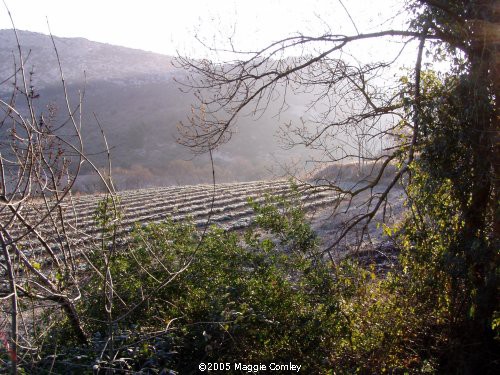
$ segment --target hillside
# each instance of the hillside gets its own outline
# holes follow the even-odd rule
[[[80,38],[53,38],[59,54],[72,106],[77,107],[79,91],[84,91],[83,112],[83,127],[84,143],[89,154],[96,154],[93,158],[100,166],[105,164],[101,153],[104,148],[99,129],[94,118],[95,113],[104,129],[111,147],[115,179],[118,189],[142,188],[161,185],[203,183],[211,181],[211,172],[207,157],[194,158],[190,151],[177,144],[179,122],[187,123],[195,96],[180,90],[187,74],[174,66],[172,57],[138,50],[94,42]],[[256,121],[250,116],[244,116],[238,121],[239,130],[230,143],[221,148],[215,155],[217,177],[218,181],[247,181],[270,177],[272,168],[277,161],[281,163],[302,156],[303,152],[281,150],[275,135],[279,125],[297,118],[297,106],[276,118],[278,103],[270,103],[271,111]],[[17,31],[26,60],[25,67],[37,98],[35,102],[38,112],[47,113],[49,105],[56,108],[58,122],[64,121],[65,105],[56,56],[49,36],[25,31]],[[13,30],[0,30],[0,81],[7,79],[13,73],[16,45]],[[92,191],[97,187],[95,179],[91,176],[83,176],[78,186],[81,191]],[[0,90],[0,95],[6,99],[11,92],[13,86],[5,81]],[[20,99],[16,104],[22,110],[24,102]]]
[[[70,84],[77,84],[97,82],[111,82],[118,85],[129,86],[135,84],[155,83],[168,81],[179,71],[173,67],[171,57],[144,51],[91,41],[83,38],[67,38],[53,37],[56,45],[64,71],[65,77]],[[17,31],[24,55],[29,57],[25,64],[28,70],[34,72],[33,85],[40,90],[50,88],[59,82],[60,78],[52,41],[48,35],[26,31]],[[12,30],[0,30],[0,76],[5,77],[12,73],[12,53],[17,50],[15,36]],[[5,92],[6,88],[2,87],[1,91]]]

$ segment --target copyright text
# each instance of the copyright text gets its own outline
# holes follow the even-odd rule
[[[199,363],[199,370],[203,372],[206,371],[231,371],[229,370],[241,371],[249,373],[257,373],[261,371],[280,371],[299,372],[302,365],[298,365],[291,362],[285,363],[276,363],[272,362],[268,364],[250,364],[242,363],[236,362],[238,363]]]

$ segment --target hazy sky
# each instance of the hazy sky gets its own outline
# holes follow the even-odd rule
[[[18,29],[48,33],[46,17],[48,18],[53,35],[65,37],[84,37],[91,40],[147,50],[172,55],[177,51],[197,57],[204,56],[205,51],[195,38],[195,34],[211,44],[215,40],[218,47],[234,32],[233,43],[243,49],[254,49],[298,31],[313,34],[324,32],[329,26],[333,32],[352,34],[357,32],[339,0],[178,0],[174,1],[156,0],[4,0],[9,8]],[[376,29],[381,23],[385,22],[401,10],[403,1],[389,0],[342,0],[359,30]],[[10,28],[11,24],[5,9],[1,4],[0,13],[0,29]],[[401,21],[396,21],[394,27],[401,27]]]

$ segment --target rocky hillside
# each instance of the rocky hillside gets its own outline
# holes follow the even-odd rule
[[[190,115],[194,96],[180,91],[178,82],[185,80],[185,73],[173,65],[174,58],[149,52],[94,42],[80,38],[54,38],[68,88],[70,99],[74,107],[78,102],[78,93],[84,88],[85,94],[83,106],[83,133],[87,152],[93,154],[98,164],[104,165],[102,158],[103,143],[94,116],[94,112],[104,128],[111,147],[117,185],[119,189],[145,187],[172,184],[187,184],[208,182],[212,178],[207,156],[194,158],[190,152],[176,143],[178,135],[177,125]],[[244,181],[268,178],[273,174],[269,171],[276,161],[288,161],[298,157],[297,153],[287,153],[279,147],[275,134],[279,125],[298,117],[293,109],[279,118],[275,117],[276,111],[270,111],[256,121],[250,117],[242,117],[238,123],[239,133],[215,155],[218,181]],[[39,112],[46,112],[49,105],[58,109],[59,121],[63,121],[65,104],[57,60],[50,36],[24,31],[17,31],[26,61],[25,67],[37,98],[35,103]],[[15,36],[12,30],[0,30],[0,82],[4,81],[0,90],[0,96],[5,98],[12,93],[13,85],[8,79],[13,73],[15,64],[19,65]],[[92,176],[84,176],[80,188],[88,191],[95,188]],[[23,101],[19,100],[15,104],[22,109]]]
[[[165,82],[180,72],[173,67],[171,57],[144,51],[95,42],[82,38],[66,38],[54,37],[54,42],[57,48],[67,81],[72,84],[82,84],[85,80],[89,83],[98,82],[107,82],[125,86]],[[20,41],[23,53],[27,56],[26,67],[28,71],[33,71],[33,85],[40,90],[49,88],[57,84],[60,78],[52,41],[48,35],[26,31],[17,31]],[[10,30],[0,30],[0,77],[6,77],[13,73],[13,52],[17,58],[17,46],[14,32]],[[1,86],[2,91],[8,90],[8,86]]]

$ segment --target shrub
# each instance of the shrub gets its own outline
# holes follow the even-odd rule
[[[61,365],[75,364],[75,371],[86,363],[86,368],[142,371],[148,373],[158,373],[165,368],[187,373],[195,372],[199,363],[236,362],[252,364],[287,363],[291,361],[302,366],[300,370],[310,373],[420,373],[436,369],[433,344],[440,342],[428,333],[444,314],[438,314],[442,304],[423,303],[415,288],[428,279],[413,280],[409,275],[418,275],[417,268],[406,267],[403,273],[395,270],[379,278],[373,265],[363,269],[353,260],[340,261],[335,265],[324,260],[314,233],[308,224],[299,203],[293,196],[290,200],[268,198],[263,205],[252,203],[256,213],[255,227],[241,234],[213,226],[201,234],[192,222],[166,222],[135,227],[130,245],[122,251],[116,251],[109,265],[114,294],[111,314],[106,309],[106,295],[103,291],[103,279],[95,278],[87,283],[79,307],[87,329],[94,334],[91,347],[70,350],[64,324],[52,333],[60,338],[58,351],[66,361],[55,361]],[[47,360],[40,363],[46,367],[54,363]]]
[[[252,229],[241,235],[213,226],[202,236],[191,222],[174,223],[170,219],[162,223],[136,227],[131,244],[127,250],[116,254],[111,266],[111,272],[117,297],[113,309],[113,317],[123,316],[115,326],[115,332],[127,331],[133,327],[137,331],[160,331],[170,326],[163,336],[168,338],[169,346],[167,352],[177,352],[168,358],[169,366],[186,371],[195,370],[198,362],[224,362],[236,360],[247,363],[295,360],[312,370],[325,365],[333,339],[344,334],[345,319],[339,310],[338,288],[327,265],[318,260],[316,240],[299,209],[290,204],[279,205],[285,201],[273,202],[269,198],[265,206],[253,205],[258,215],[257,220],[272,236]],[[81,307],[93,332],[99,332],[102,337],[108,334],[102,280],[93,280],[88,286]],[[291,245],[287,254],[279,245]],[[279,208],[285,215],[276,216]]]

